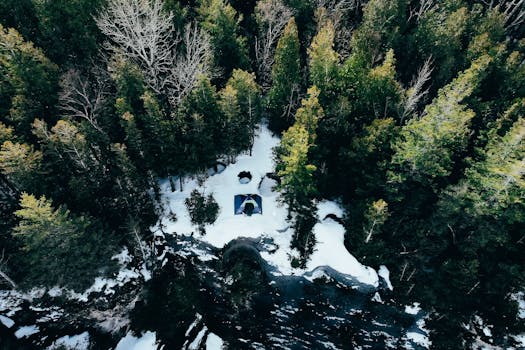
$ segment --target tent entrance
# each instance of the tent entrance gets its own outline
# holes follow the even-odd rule
[[[236,195],[234,199],[234,207],[235,215],[239,215],[244,214],[250,216],[253,214],[262,214],[262,199],[259,195],[255,194],[247,194],[245,195]]]

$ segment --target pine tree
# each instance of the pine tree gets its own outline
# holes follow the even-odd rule
[[[288,128],[293,122],[293,117],[300,92],[301,82],[300,49],[300,45],[297,28],[293,16],[286,26],[282,35],[278,42],[275,54],[274,64],[272,68],[272,86],[268,92],[267,101],[267,106],[269,117],[269,124],[272,131],[279,133]]]
[[[226,128],[231,136],[228,141],[228,152],[232,157],[247,149],[251,149],[254,139],[255,125],[260,120],[261,112],[260,89],[255,80],[255,76],[247,72],[240,70],[234,70],[232,76],[225,87],[220,93],[220,106],[226,118]]]
[[[282,200],[288,205],[289,211],[294,212],[300,211],[303,203],[308,202],[316,194],[315,183],[313,176],[316,167],[308,162],[308,152],[311,146],[308,141],[310,137],[304,126],[296,124],[286,131],[283,135],[279,151],[280,155],[280,166],[278,166],[278,176],[282,179],[279,188],[282,194]]]
[[[5,29],[0,24],[0,74],[5,77],[0,87],[0,115],[7,115],[7,119],[15,128],[21,136],[29,137],[32,123],[35,118],[46,118],[50,121],[53,116],[57,99],[58,83],[57,67],[46,58],[41,50],[34,47],[32,43],[25,41],[20,34],[13,29]]]
[[[376,119],[361,132],[354,137],[349,145],[342,148],[339,155],[339,163],[336,173],[341,174],[337,184],[339,192],[345,201],[364,199],[371,197],[380,197],[386,194],[382,191],[387,180],[387,174],[388,164],[392,155],[392,150],[391,143],[396,137],[398,130],[392,117],[385,119]],[[352,179],[352,181],[344,181],[344,179]]]
[[[454,160],[465,150],[469,137],[469,124],[474,115],[473,111],[462,104],[465,99],[471,95],[479,84],[491,60],[489,56],[483,56],[472,63],[471,67],[462,73],[453,81],[439,91],[438,95],[431,104],[427,106],[422,117],[415,119],[411,119],[401,131],[399,140],[394,143],[394,155],[392,160],[395,170],[391,174],[391,181],[401,183],[410,179],[426,186],[437,186],[441,179],[450,175],[454,167]]]
[[[351,45],[354,51],[353,54],[359,56],[363,61],[367,63],[368,67],[372,67],[381,60],[383,54],[390,49],[395,47],[406,24],[406,4],[404,0],[391,0],[387,1],[379,0],[373,0],[368,2],[364,7],[363,14],[363,21],[357,30],[353,33]]]
[[[216,220],[218,216],[219,212],[219,207],[217,203],[211,194],[206,197],[201,194],[198,190],[194,190],[191,194],[185,201],[186,206],[188,210],[192,223],[199,226],[199,231],[203,234],[205,233],[204,224],[213,224]]]
[[[365,214],[365,223],[363,227],[363,231],[365,235],[364,243],[368,243],[372,240],[374,235],[376,235],[380,233],[383,225],[388,217],[388,204],[382,199],[374,201],[368,205],[368,208]]]
[[[447,334],[460,331],[462,325],[476,315],[493,325],[492,332],[495,337],[523,331],[523,325],[516,316],[517,308],[514,301],[508,298],[509,294],[522,289],[525,260],[522,253],[524,248],[523,229],[525,225],[524,207],[525,185],[524,159],[525,149],[525,119],[519,117],[503,136],[497,135],[498,127],[491,130],[491,138],[484,150],[478,150],[483,159],[472,164],[465,172],[465,176],[458,184],[450,186],[443,192],[437,206],[438,210],[432,219],[432,234],[424,239],[422,245],[428,252],[431,248],[440,258],[429,268],[434,272],[430,278],[431,284],[425,287],[426,295],[431,296],[430,302],[436,307],[436,312],[447,313],[448,322],[433,321],[434,341],[444,344],[448,343]],[[438,295],[434,292],[446,283],[448,287],[445,292]]]
[[[334,44],[335,30],[332,21],[327,21],[319,30],[317,34],[313,39],[311,45],[308,49],[310,83],[318,87],[321,92],[321,100],[325,105],[333,97],[334,89],[338,73],[339,57],[337,53],[334,49]]]
[[[183,133],[182,138],[186,163],[185,169],[195,170],[214,163],[218,155],[226,152],[227,138],[225,134],[225,118],[219,106],[219,98],[218,94],[208,78],[203,76],[199,81],[195,88],[184,101],[182,109],[179,113],[179,118],[178,122]]]
[[[39,30],[41,37],[39,44],[43,46],[48,57],[58,64],[73,63],[88,63],[97,53],[101,39],[100,33],[93,18],[105,3],[105,0],[78,0],[74,1],[60,0],[52,1],[33,1],[35,12],[39,21]]]
[[[35,151],[33,147],[23,143],[14,143],[10,141],[5,141],[0,148],[0,170],[6,177],[19,191],[26,190],[31,190],[35,189],[34,185],[38,182],[38,174],[41,170],[42,164],[42,153],[39,151]]]
[[[23,194],[20,201],[21,208],[14,213],[20,221],[12,233],[21,240],[23,253],[21,259],[24,275],[24,285],[30,287],[37,285],[52,286],[66,286],[74,288],[84,288],[89,285],[98,273],[98,268],[112,265],[110,257],[114,248],[113,243],[109,236],[102,236],[100,228],[85,217],[74,217],[64,208],[53,209],[51,201],[44,197],[38,198],[27,194]]]
[[[309,136],[308,143],[313,146],[315,144],[317,137],[317,129],[319,122],[324,116],[324,111],[319,102],[320,91],[317,86],[313,86],[307,90],[307,97],[301,101],[301,107],[297,111],[295,116],[296,124],[304,127],[307,131]]]
[[[412,37],[408,38],[409,42],[407,49],[417,51],[412,54],[422,60],[432,57],[435,69],[433,76],[433,82],[438,87],[442,86],[447,83],[460,71],[465,67],[464,52],[464,44],[469,25],[469,14],[466,7],[459,7],[445,3],[435,6],[423,15]],[[418,67],[423,62],[418,62]]]
[[[246,39],[239,34],[240,30],[239,25],[242,19],[231,5],[224,0],[201,0],[198,12],[201,17],[202,27],[209,33],[211,37],[212,44],[214,48],[215,62],[220,68],[224,69],[224,75],[227,79],[231,74],[234,68],[239,68],[243,69],[247,68],[249,63]]]

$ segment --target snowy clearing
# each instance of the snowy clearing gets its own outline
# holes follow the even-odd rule
[[[199,187],[197,179],[186,179],[181,193],[180,188],[171,193],[170,183],[166,178],[160,182],[164,214],[152,231],[156,233],[161,230],[168,234],[191,235],[220,249],[231,241],[240,237],[259,238],[270,238],[278,248],[273,252],[261,252],[261,256],[276,269],[274,275],[303,275],[320,267],[327,266],[351,280],[378,287],[378,276],[375,270],[359,263],[344,247],[344,227],[332,219],[324,219],[329,213],[341,218],[344,212],[336,202],[324,201],[318,203],[319,222],[313,227],[317,242],[305,269],[292,268],[290,262],[294,253],[290,247],[292,232],[286,219],[287,209],[278,202],[278,193],[273,190],[274,181],[264,176],[274,170],[274,163],[272,157],[272,149],[279,144],[279,138],[273,136],[265,126],[261,126],[258,131],[251,155],[242,155],[237,158],[236,163],[229,165],[221,172],[209,177]],[[213,225],[206,225],[206,235],[199,234],[197,227],[192,224],[184,202],[195,188],[205,195],[212,193],[220,208],[218,219]],[[259,194],[262,198],[262,213],[250,216],[234,214],[234,197],[241,194]],[[251,172],[252,180],[245,184],[239,182],[238,174],[244,171]],[[176,214],[176,221],[172,220],[172,214]]]

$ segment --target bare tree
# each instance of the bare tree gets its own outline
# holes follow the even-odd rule
[[[353,28],[347,19],[350,12],[360,8],[362,5],[362,0],[315,0],[315,4],[318,8],[316,14],[318,25],[323,25],[328,20],[330,20],[334,26],[335,32],[335,49],[343,59],[349,56],[351,51],[350,42],[351,44],[352,32]]]
[[[211,50],[208,36],[194,24],[188,24],[183,34],[177,33],[172,22],[173,14],[163,12],[163,0],[109,0],[106,9],[95,19],[100,30],[111,40],[106,46],[112,52],[123,56],[138,65],[143,72],[147,85],[156,93],[166,95],[171,104],[177,104],[194,86],[199,74],[211,74],[210,62]],[[181,48],[177,45],[182,41]],[[182,52],[177,54],[177,48]]]
[[[525,20],[525,0],[480,0],[480,2],[487,6],[489,10],[497,9],[503,16],[505,21],[505,27],[508,31],[516,28],[520,26]]]
[[[100,127],[97,120],[104,106],[106,94],[106,82],[101,75],[97,75],[94,83],[82,76],[77,70],[71,69],[64,74],[60,81],[61,91],[59,95],[59,107],[65,115],[85,120],[94,128],[101,133],[105,133]]]
[[[109,50],[122,54],[131,59],[141,67],[144,72],[146,81],[150,88],[160,94],[164,87],[166,75],[170,72],[174,62],[173,49],[177,43],[173,21],[173,14],[163,12],[163,0],[109,0],[105,10],[95,19],[99,29],[111,40],[106,45]]]
[[[271,81],[271,68],[274,62],[274,56],[276,45],[283,32],[286,25],[294,12],[280,0],[263,0],[258,2],[255,11],[255,15],[259,30],[255,42],[255,50],[257,66],[257,71],[259,79],[264,90],[269,88]]]
[[[525,0],[512,0],[508,1],[502,0],[500,3],[500,10],[504,16],[505,20],[505,25],[506,29],[513,29],[521,25],[525,20]]]
[[[424,90],[426,83],[430,80],[433,69],[432,64],[432,57],[429,57],[424,63],[422,67],[420,68],[416,77],[413,81],[410,88],[407,91],[407,95],[402,106],[401,119],[401,123],[410,114],[414,112],[417,107],[418,103],[422,100],[424,96],[428,94],[428,87]]]
[[[172,105],[177,105],[183,97],[187,95],[192,90],[196,83],[199,76],[204,75],[211,75],[211,48],[209,36],[195,24],[189,24],[186,25],[182,38],[182,46],[183,48],[177,57],[167,79],[169,85],[168,98]]]
[[[413,18],[418,22],[420,21],[424,14],[425,14],[434,7],[435,3],[434,0],[419,0],[419,1],[415,7],[410,6],[409,13],[408,21],[409,21]]]
[[[15,282],[9,277],[5,271],[8,260],[8,259],[5,258],[5,250],[2,250],[2,252],[0,258],[0,277],[10,285],[13,289],[17,289],[17,286]]]

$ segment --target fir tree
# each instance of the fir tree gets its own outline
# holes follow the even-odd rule
[[[53,209],[51,201],[43,197],[39,198],[23,193],[20,202],[21,209],[14,212],[20,221],[13,231],[14,236],[21,240],[23,253],[21,258],[24,274],[24,286],[31,287],[35,285],[54,286],[66,286],[74,288],[84,288],[89,285],[97,274],[100,267],[108,267],[113,264],[110,259],[113,248],[113,243],[109,236],[101,236],[101,229],[85,217],[74,217],[64,208]]]
[[[214,50],[215,62],[220,68],[224,69],[224,75],[227,79],[231,74],[234,68],[247,68],[248,64],[248,52],[245,38],[240,35],[240,31],[239,24],[242,20],[242,16],[238,15],[234,8],[224,0],[202,0],[198,12],[201,18],[203,28],[210,34],[212,43]]]
[[[403,183],[408,179],[419,182],[426,186],[436,186],[442,178],[450,175],[453,169],[456,157],[464,152],[469,138],[469,124],[475,113],[461,102],[471,95],[479,84],[491,60],[489,56],[483,56],[472,63],[471,67],[462,73],[453,81],[439,92],[438,97],[429,105],[425,109],[424,115],[420,118],[410,120],[401,131],[399,139],[394,145],[394,155],[392,161],[397,170],[392,173],[391,180],[398,183]]]
[[[24,41],[20,34],[13,29],[5,29],[0,24],[0,72],[5,77],[0,87],[0,115],[5,116],[7,113],[7,119],[16,129],[19,134],[27,138],[30,134],[31,124],[35,118],[45,118],[52,120],[57,98],[58,82],[57,67],[46,58],[40,49],[35,48],[31,42]]]
[[[293,117],[300,92],[301,82],[300,53],[300,45],[297,28],[293,16],[286,26],[282,35],[278,42],[275,54],[274,64],[272,68],[272,86],[268,92],[267,101],[270,128],[275,132],[279,133],[288,128],[293,123]]]
[[[308,49],[310,83],[318,87],[322,94],[321,99],[325,105],[334,96],[332,96],[338,73],[339,57],[334,48],[335,27],[331,21],[327,21],[319,30]]]

